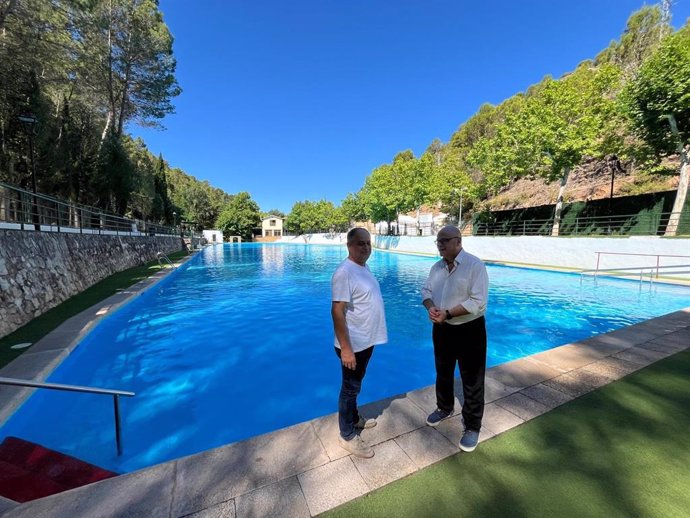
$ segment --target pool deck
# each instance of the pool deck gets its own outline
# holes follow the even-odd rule
[[[338,446],[337,416],[333,414],[259,436],[20,505],[0,497],[0,512],[5,518],[80,517],[212,518],[265,516],[294,518],[315,516],[457,453],[462,428],[459,413],[432,429],[425,424],[426,415],[435,409],[435,393],[433,385],[363,406],[364,415],[377,418],[378,426],[362,431],[362,438],[374,446],[375,456],[369,460],[353,457]],[[486,407],[480,441],[486,441],[560,405],[690,346],[690,307],[674,313],[487,369]],[[0,371],[0,376],[44,380],[100,318],[159,281],[162,272],[70,319]],[[0,424],[14,411],[32,390],[0,386]]]

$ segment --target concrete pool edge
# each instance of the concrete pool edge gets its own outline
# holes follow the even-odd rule
[[[216,512],[223,516],[266,515],[313,516],[421,469],[457,452],[461,423],[457,415],[434,430],[424,425],[424,417],[435,407],[433,385],[366,405],[363,411],[379,418],[379,427],[363,432],[365,439],[374,444],[377,454],[372,460],[353,458],[337,446],[337,424],[333,414],[249,439],[178,459],[77,489],[10,508],[15,503],[7,503],[6,516],[112,516],[117,515],[184,516],[200,511]],[[587,392],[685,348],[690,344],[690,312],[688,308],[572,344],[568,344],[525,358],[490,368],[487,372],[487,413],[481,440],[486,440]],[[44,379],[105,314],[98,315],[99,310],[109,305],[108,315],[159,282],[165,275],[155,275],[100,303],[65,323],[18,358],[22,358],[45,340],[45,345],[25,365]],[[6,410],[4,400],[0,398],[0,418]],[[54,343],[58,338],[69,345],[59,347]]]

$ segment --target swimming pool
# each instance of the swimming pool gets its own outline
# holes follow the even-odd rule
[[[330,312],[330,277],[337,264],[346,256],[345,247],[265,244],[210,246],[153,288],[103,321],[48,379],[53,382],[133,390],[138,396],[122,399],[124,456],[115,456],[111,401],[101,396],[42,391],[35,393],[0,431],[0,436],[16,435],[123,473],[335,412],[339,385],[339,366],[334,353]],[[490,265],[489,340],[489,365],[494,365],[689,306],[690,289],[668,285],[641,286],[637,283],[612,279],[581,285],[578,275]],[[375,251],[368,264],[381,283],[387,312],[390,344],[376,347],[360,402],[373,401],[434,383],[430,327],[418,293],[434,258]]]

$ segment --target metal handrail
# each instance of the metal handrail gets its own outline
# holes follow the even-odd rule
[[[164,260],[169,264],[172,269],[176,269],[176,267],[171,260],[166,254],[162,252],[158,252],[157,255],[157,259],[160,267],[163,268],[163,260]]]
[[[663,235],[671,217],[681,218],[682,213],[676,212],[665,212],[657,214],[635,214],[600,216],[577,217],[573,219],[566,217],[560,219],[558,236],[591,235]],[[482,236],[495,235],[551,235],[554,221],[553,217],[544,219],[524,219],[489,221],[475,221],[473,227],[473,235]]]
[[[666,270],[676,268],[690,268],[690,264],[682,264],[680,265],[670,265],[664,266],[652,265],[618,268],[614,268],[602,269],[598,268],[594,269],[586,269],[580,271],[580,284],[582,284],[584,276],[588,274],[593,274],[592,277],[596,280],[598,273],[606,272],[610,275],[627,276],[631,275],[623,272],[631,272],[629,271],[639,272],[641,282],[645,270],[649,270],[650,279],[650,283],[652,282],[654,273],[656,270],[656,278],[658,278],[659,270]],[[690,269],[688,270],[675,271],[669,272],[676,274],[686,274],[690,273]]]
[[[602,255],[620,255],[631,256],[652,257],[656,257],[656,267],[657,269],[656,276],[658,279],[658,270],[660,266],[660,260],[662,257],[685,258],[690,259],[690,255],[683,255],[661,254],[634,253],[624,252],[611,252],[597,251],[596,253],[597,255],[596,268],[599,269],[600,260]]]
[[[0,385],[6,385],[36,388],[42,388],[75,392],[89,393],[107,395],[113,395],[116,438],[117,452],[118,456],[122,455],[121,434],[121,427],[119,405],[119,396],[124,396],[131,397],[136,396],[134,392],[120,390],[97,388],[73,385],[40,382],[11,378],[0,377]]]
[[[110,214],[98,208],[66,201],[39,193],[35,193],[0,182],[0,223],[4,223],[6,228],[16,228],[22,230],[40,230],[118,235],[124,234],[140,236],[147,235],[176,235],[178,232],[176,228]]]

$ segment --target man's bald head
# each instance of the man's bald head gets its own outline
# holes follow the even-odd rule
[[[436,236],[444,238],[450,238],[457,237],[461,239],[461,233],[458,227],[450,225],[443,226]]]

